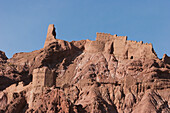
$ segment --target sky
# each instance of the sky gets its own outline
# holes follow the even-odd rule
[[[170,0],[105,0],[9,0],[0,0],[0,50],[5,52],[8,58],[12,57],[14,53],[23,52],[29,52],[43,48],[44,43],[46,38],[47,30],[49,24],[54,24],[56,28],[57,38],[62,39],[67,41],[88,39],[95,40],[96,32],[103,32],[107,33],[116,34],[119,36],[128,36],[128,40],[141,41],[145,43],[152,43],[153,47],[159,58],[162,58],[164,52],[170,56]]]

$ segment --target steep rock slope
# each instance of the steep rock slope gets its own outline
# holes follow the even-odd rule
[[[146,112],[150,113],[155,112],[166,113],[170,112],[169,105],[170,107],[170,58],[165,54],[162,59],[158,59],[151,44],[142,44],[144,42],[128,41],[126,36],[120,36],[102,33],[97,33],[96,41],[84,40],[70,42],[54,38],[56,36],[54,25],[49,25],[46,41],[43,48],[29,53],[16,53],[11,59],[7,59],[4,52],[0,52],[0,78],[1,76],[0,85],[0,106],[1,112],[75,112],[108,113],[146,113]]]

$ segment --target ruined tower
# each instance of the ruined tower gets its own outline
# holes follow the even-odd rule
[[[40,87],[38,86],[43,87],[50,87],[54,85],[54,72],[49,69],[47,68],[49,67],[44,67],[40,68],[34,69],[33,74],[33,86],[36,87]]]

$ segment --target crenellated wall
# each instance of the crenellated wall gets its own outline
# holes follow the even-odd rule
[[[101,41],[108,41],[113,40],[118,36],[116,34],[114,35],[109,34],[111,33],[98,33],[97,31],[96,36],[96,40]]]
[[[114,54],[115,57],[120,60],[121,59],[129,59],[146,58],[157,58],[157,56],[153,49],[152,44],[144,43],[141,40],[140,42],[127,40],[127,36],[121,36],[113,35],[106,33],[96,33],[96,41],[93,41],[87,40],[85,46],[85,51],[90,52],[101,52],[106,51]],[[112,47],[112,52],[111,50]]]
[[[143,43],[142,41],[138,42],[134,41],[127,41],[126,47],[127,47],[128,54],[128,58],[156,58],[157,55],[156,54],[153,49],[153,47],[151,43],[147,44],[149,43]]]
[[[86,40],[85,49],[85,51],[90,52],[100,52],[104,51],[105,45],[105,43],[101,41],[95,40],[97,41]]]
[[[144,45],[142,41],[139,42],[135,41],[131,41],[127,40],[127,36],[117,36],[116,34],[112,35],[109,33],[98,33],[97,31],[96,36],[96,41],[92,41],[88,40],[85,41],[84,50],[87,52],[109,52],[113,54],[119,60],[124,59],[149,58],[157,58],[157,56],[153,49],[152,44],[148,44],[148,43],[145,44]],[[45,42],[44,47],[48,46],[49,44],[56,41],[60,42],[61,40],[55,38],[56,34],[55,32],[55,28],[53,24],[50,24],[48,28],[47,37]],[[64,44],[63,42],[62,44]],[[70,47],[71,49],[71,46]]]
[[[96,40],[101,41],[105,41],[103,42],[108,41],[121,40],[127,40],[127,36],[117,36],[117,34],[112,35],[109,33],[98,33],[97,31],[96,36]]]

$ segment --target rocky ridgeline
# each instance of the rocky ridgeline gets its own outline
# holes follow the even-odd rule
[[[97,33],[96,41],[86,40],[74,41],[70,42],[62,40],[56,38],[55,28],[54,25],[49,25],[46,41],[45,40],[44,48],[28,53],[15,53],[10,60],[6,57],[4,52],[0,51],[0,107],[1,112],[10,113],[14,112],[17,113],[21,113],[25,112],[32,113],[50,112],[83,113],[87,112],[94,113],[169,113],[170,99],[170,58],[165,54],[162,59],[159,59],[153,49],[152,44],[144,44],[143,42],[129,41],[126,36],[120,36],[103,33]]]

